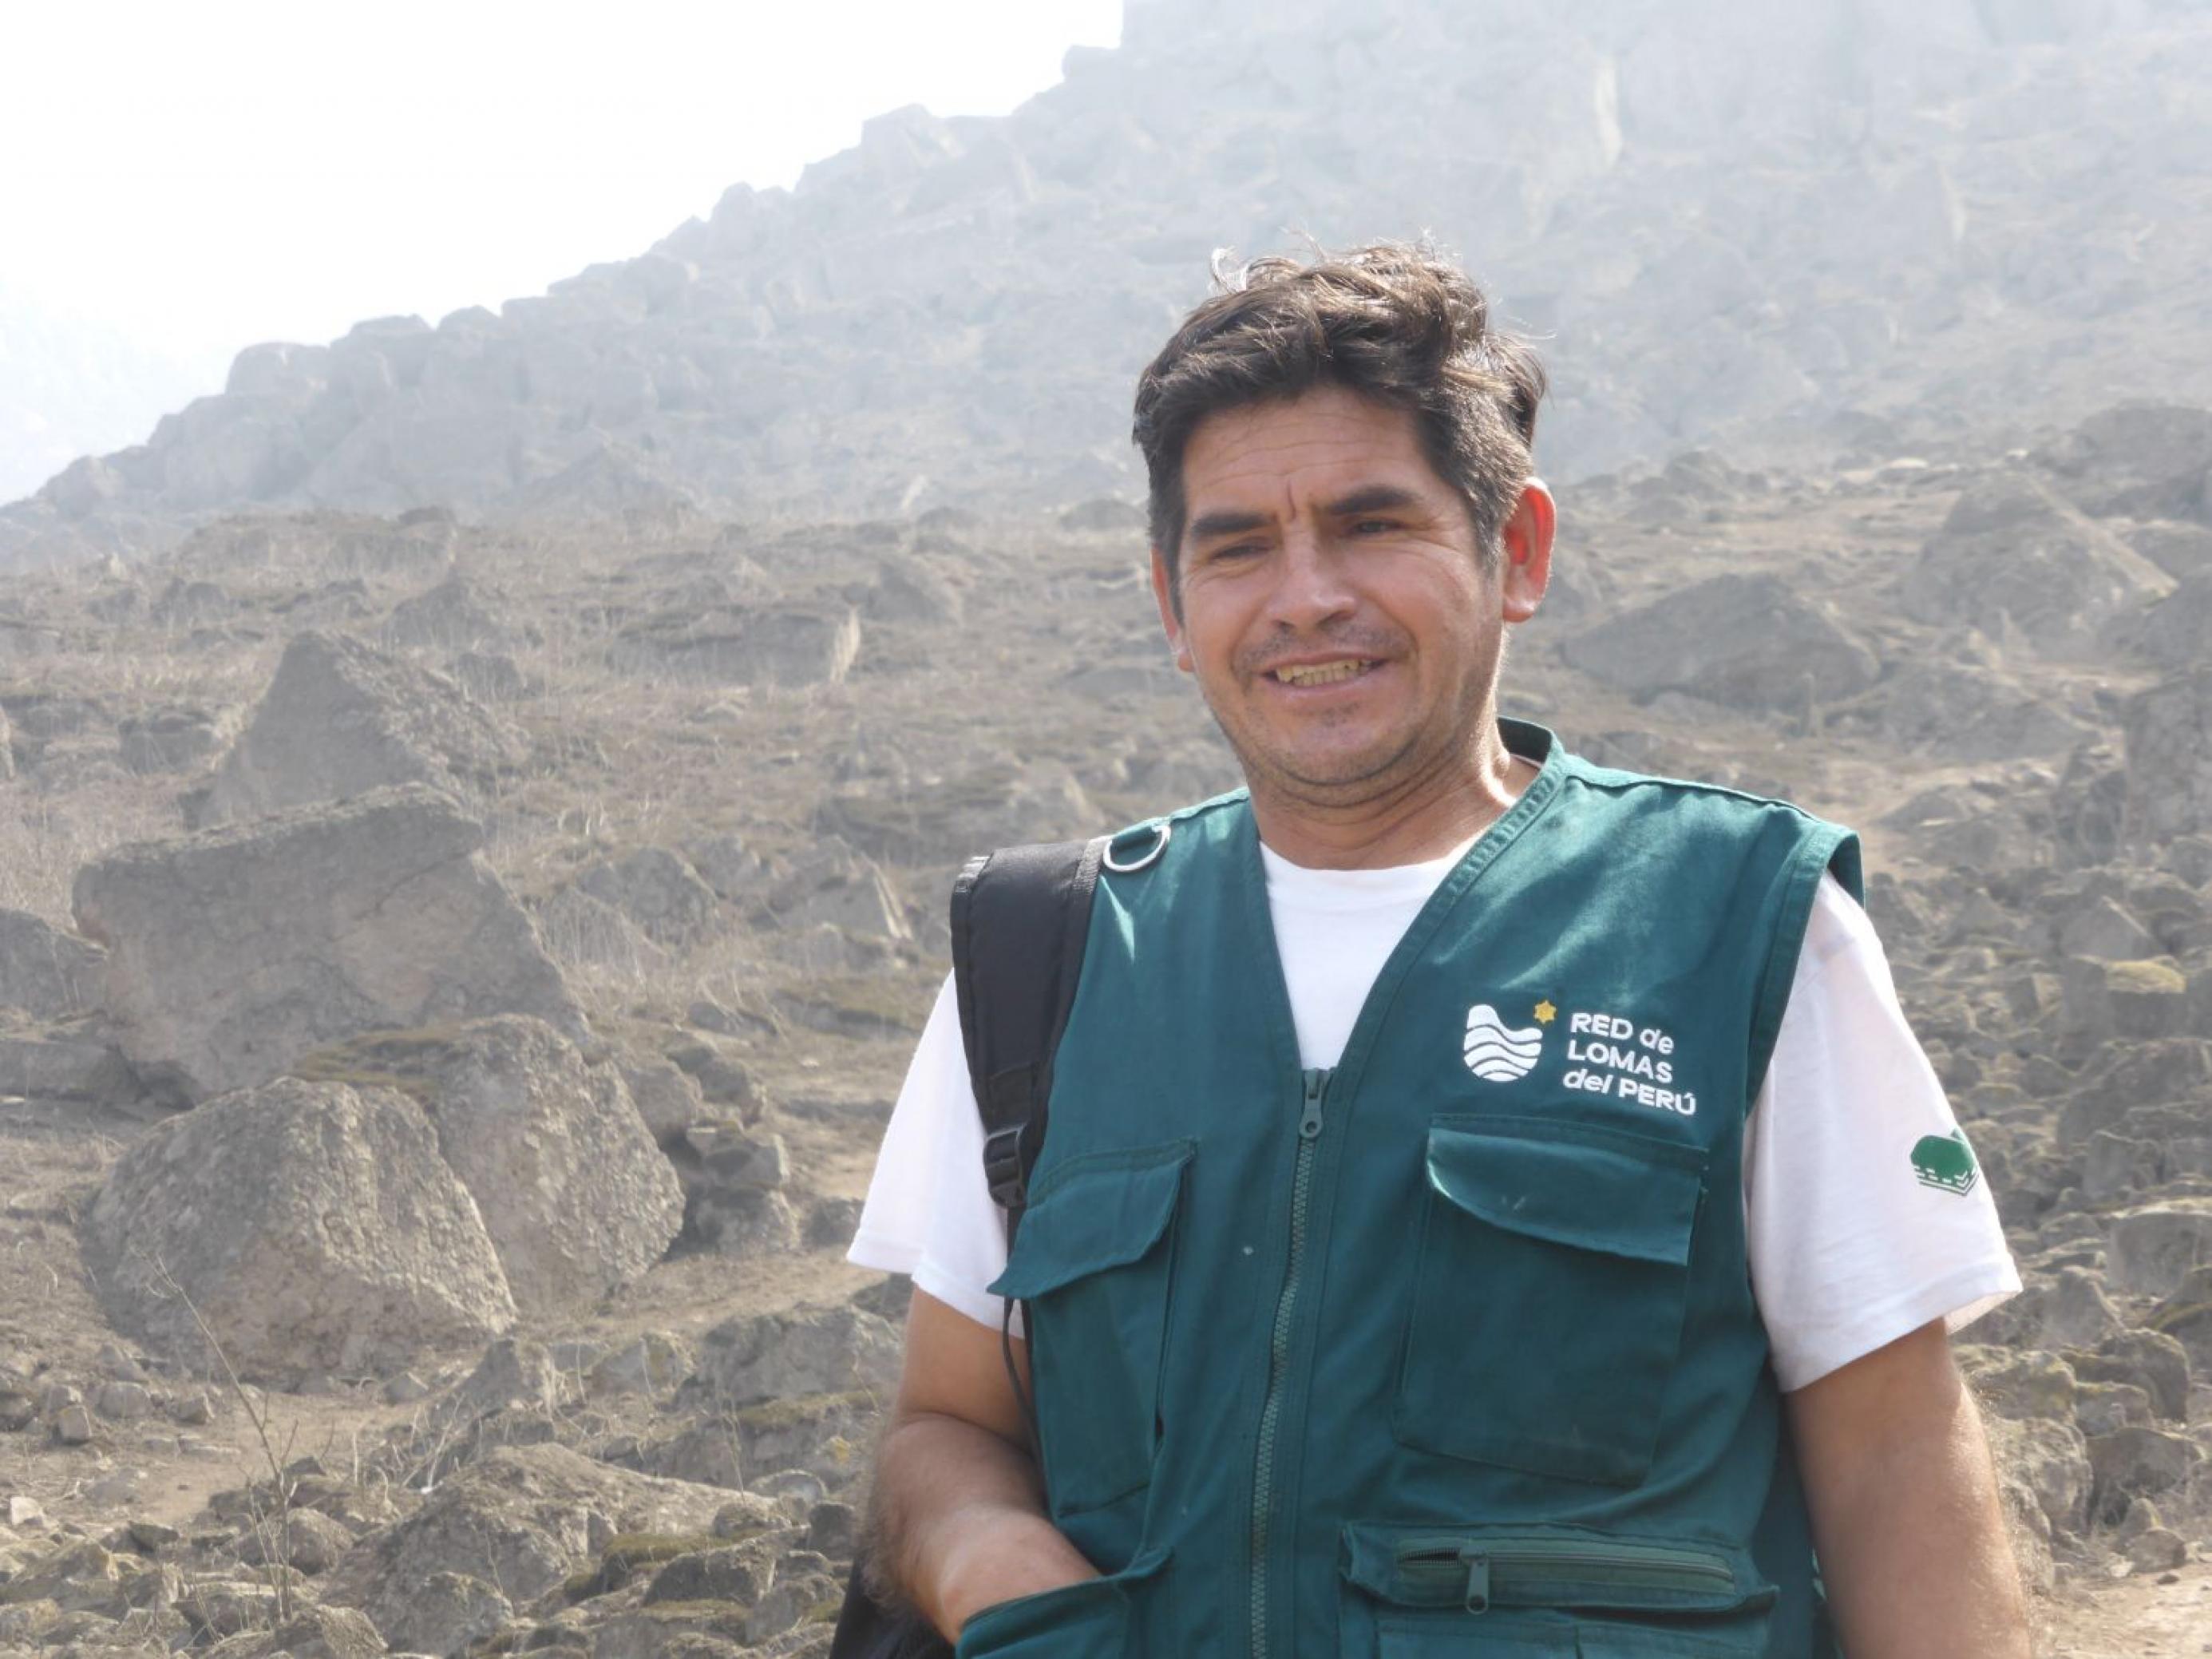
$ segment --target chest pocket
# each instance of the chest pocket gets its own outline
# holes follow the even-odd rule
[[[989,1290],[1027,1303],[1028,1340],[1047,1487],[1055,1516],[1097,1509],[1149,1485],[1157,1443],[1160,1379],[1172,1285],[1176,1215],[1194,1142],[1181,1140],[1145,1148],[1079,1155],[1048,1171],[1023,1217],[1007,1268]]]
[[[1641,1482],[1652,1465],[1663,1400],[1678,1357],[1687,1298],[1691,1247],[1705,1180],[1703,1149],[1621,1130],[1554,1119],[1481,1116],[1434,1119],[1425,1147],[1426,1209],[1394,1413],[1394,1432],[1402,1443],[1426,1450],[1548,1476],[1627,1487]]]

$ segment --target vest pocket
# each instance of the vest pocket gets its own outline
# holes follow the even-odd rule
[[[956,1650],[957,1659],[1122,1659],[1133,1648],[1131,1610],[1127,1587],[1153,1577],[1169,1559],[1164,1550],[1138,1556],[1122,1572],[1002,1602],[980,1611],[966,1623]]]
[[[1651,1468],[1663,1397],[1679,1352],[1705,1158],[1702,1148],[1561,1118],[1439,1117],[1431,1124],[1425,1166],[1429,1191],[1394,1414],[1395,1437],[1415,1448],[1542,1475],[1621,1486],[1636,1486]]]
[[[1027,1303],[1028,1340],[1048,1494],[1056,1516],[1098,1508],[1148,1485],[1156,1447],[1159,1386],[1172,1283],[1173,1224],[1194,1142],[1184,1140],[1146,1148],[1080,1155],[1048,1170],[1024,1215],[1006,1269],[989,1290]]]
[[[1741,1659],[1765,1651],[1767,1613],[1776,1597],[1743,1549],[1697,1540],[1668,1540],[1558,1526],[1446,1528],[1354,1522],[1343,1530],[1342,1573],[1352,1589],[1344,1613],[1342,1652],[1349,1658],[1413,1659],[1462,1654],[1557,1655],[1561,1659],[1649,1659],[1660,1655]]]

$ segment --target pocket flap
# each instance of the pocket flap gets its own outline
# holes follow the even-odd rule
[[[1036,1297],[1091,1274],[1133,1263],[1146,1255],[1165,1233],[1176,1206],[1183,1167],[1194,1154],[1194,1142],[1182,1140],[1148,1148],[1084,1155],[1056,1168],[1023,1215],[1007,1268],[988,1288],[992,1294],[1015,1300]]]
[[[1756,1611],[1771,1605],[1776,1595],[1741,1547],[1695,1540],[1654,1539],[1565,1526],[1450,1527],[1354,1522],[1344,1526],[1341,1571],[1347,1580],[1384,1604],[1409,1608],[1456,1608],[1480,1613],[1492,1608],[1544,1608],[1587,1612],[1715,1613]]]
[[[1698,1147],[1591,1125],[1547,1119],[1489,1118],[1436,1122],[1429,1133],[1425,1170],[1430,1185],[1446,1202],[1492,1226],[1569,1247],[1674,1266],[1686,1266],[1704,1176],[1705,1154]]]

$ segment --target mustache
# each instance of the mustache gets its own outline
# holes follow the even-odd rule
[[[1271,673],[1285,663],[1321,653],[1346,658],[1379,659],[1401,655],[1407,641],[1401,633],[1364,628],[1326,634],[1316,637],[1283,636],[1238,651],[1231,659],[1232,667],[1240,677],[1255,677]]]

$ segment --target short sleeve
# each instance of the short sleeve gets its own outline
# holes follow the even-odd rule
[[[1782,1388],[1796,1390],[1940,1317],[1955,1331],[2021,1287],[1992,1199],[1929,1062],[1903,1015],[1883,950],[1865,914],[1831,875],[1820,882],[1767,1076],[1747,1126],[1744,1178],[1751,1275]]]
[[[1005,1304],[987,1290],[1006,1267],[1006,1250],[1003,1215],[992,1199],[983,1172],[981,1126],[966,1061],[953,983],[948,975],[933,1007],[887,1126],[848,1260],[859,1266],[910,1275],[921,1291],[981,1323],[998,1329]]]

